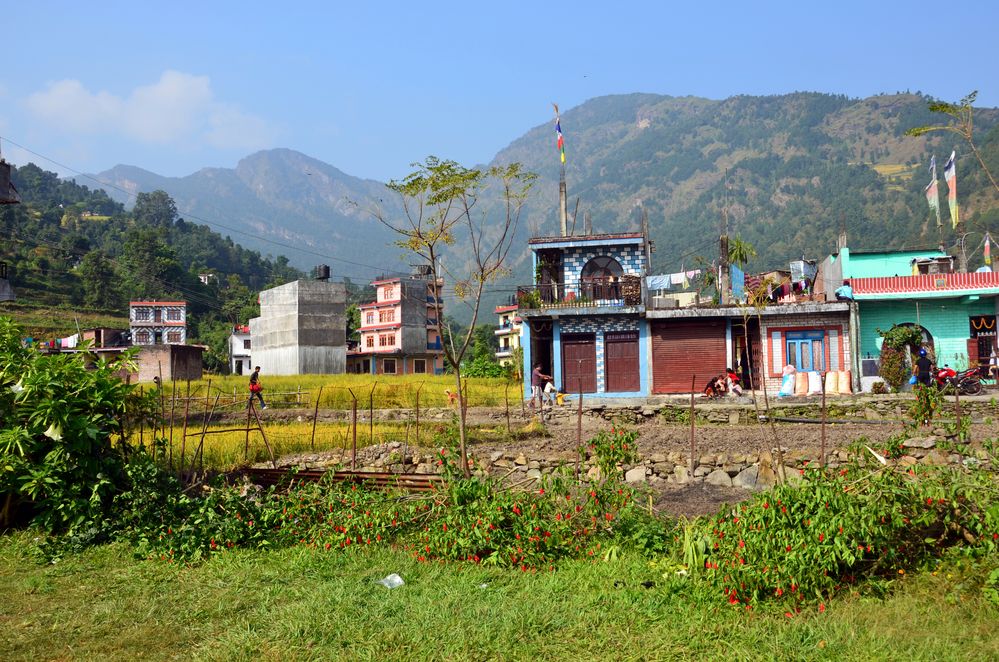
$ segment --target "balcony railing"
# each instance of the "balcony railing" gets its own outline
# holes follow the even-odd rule
[[[582,283],[575,286],[566,286],[559,284],[549,284],[517,287],[517,303],[521,309],[604,307],[622,307],[642,305],[643,299],[641,278],[625,276],[620,281]]]
[[[428,342],[427,345],[427,349],[430,350],[440,350],[442,349],[442,345],[440,341],[439,341],[432,343]]]

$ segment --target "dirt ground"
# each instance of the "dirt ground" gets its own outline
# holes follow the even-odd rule
[[[601,430],[609,430],[614,424],[597,416],[584,415],[579,433],[575,417],[550,420],[547,424],[548,437],[539,435],[498,443],[480,442],[471,444],[472,453],[480,458],[488,458],[495,452],[516,456],[559,458],[570,464],[576,459],[577,437],[585,441]],[[692,516],[717,512],[721,505],[736,503],[748,497],[749,492],[740,488],[724,488],[702,483],[680,485],[659,482],[648,487],[655,509],[676,516]],[[774,448],[773,431],[765,424],[740,425],[700,424],[695,429],[695,447],[697,455],[724,453],[753,453]],[[647,457],[654,453],[690,452],[690,425],[665,422],[659,419],[652,419],[625,427],[639,431],[638,447],[643,457]],[[866,437],[874,448],[904,428],[901,422],[858,420],[847,424],[830,424],[826,426],[826,445],[829,450],[845,447],[859,437]],[[776,434],[784,450],[818,450],[821,443],[821,425],[806,423],[776,423]],[[506,428],[505,412],[497,409],[477,408],[468,412],[468,424],[496,428]],[[266,418],[276,422],[311,418],[312,412],[300,410],[268,410]],[[972,438],[999,437],[999,425],[975,424],[972,429]],[[376,413],[376,420],[401,422],[408,419],[407,412],[394,413],[383,411]],[[319,412],[319,422],[343,420],[343,412]],[[517,411],[512,413],[511,424],[516,431],[529,421]],[[427,426],[443,424],[449,419],[428,414],[424,422]],[[293,463],[292,458],[286,458],[286,463]]]

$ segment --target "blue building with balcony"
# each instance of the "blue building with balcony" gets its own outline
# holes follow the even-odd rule
[[[577,236],[537,237],[529,240],[535,283],[519,287],[517,295],[518,313],[522,320],[521,345],[524,349],[525,398],[530,395],[530,375],[534,366],[540,364],[542,372],[552,376],[557,387],[569,393],[581,392],[598,397],[642,397],[650,394],[650,343],[648,322],[645,318],[645,283],[650,257],[650,244],[643,232]]]

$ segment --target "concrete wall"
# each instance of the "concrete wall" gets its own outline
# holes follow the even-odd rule
[[[846,253],[847,259],[843,264],[844,278],[907,276],[912,275],[912,260],[917,258],[946,257],[949,255],[934,249],[926,251],[906,251],[875,253],[849,253],[848,249],[844,249],[841,254]]]
[[[250,320],[253,363],[260,366],[265,374],[281,375],[288,374],[339,374],[346,371],[346,323],[345,310],[346,292],[343,284],[309,280],[299,280],[260,293],[261,316]]]
[[[962,299],[903,300],[858,302],[860,327],[860,349],[862,358],[878,358],[880,353],[878,328],[887,331],[894,324],[912,323],[921,325],[932,335],[937,361],[941,366],[945,363],[956,369],[964,369],[968,366],[967,341],[970,337],[969,317],[977,315],[996,315],[996,302],[994,296],[966,302]]]
[[[202,379],[202,360],[203,348],[198,346],[180,345],[161,345],[142,346],[137,357],[138,370],[135,379],[140,382],[152,382],[154,378],[162,374],[162,379],[167,382],[175,379],[179,381]]]

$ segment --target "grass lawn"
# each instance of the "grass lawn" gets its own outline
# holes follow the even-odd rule
[[[332,553],[299,548],[260,552],[235,552],[193,568],[133,559],[124,546],[97,547],[53,565],[38,565],[30,554],[30,536],[20,533],[0,537],[0,660],[72,659],[551,659],[606,660],[695,658],[755,659],[902,660],[999,659],[999,612],[980,599],[976,584],[956,568],[904,578],[886,599],[847,597],[832,601],[822,615],[813,609],[790,619],[777,610],[748,613],[713,599],[696,598],[682,585],[663,583],[662,573],[642,559],[628,555],[609,563],[568,562],[555,572],[534,574],[468,565],[420,564],[402,552],[386,549]],[[373,582],[393,571],[402,575],[408,584],[392,591]],[[659,582],[655,588],[642,588],[645,581]]]

